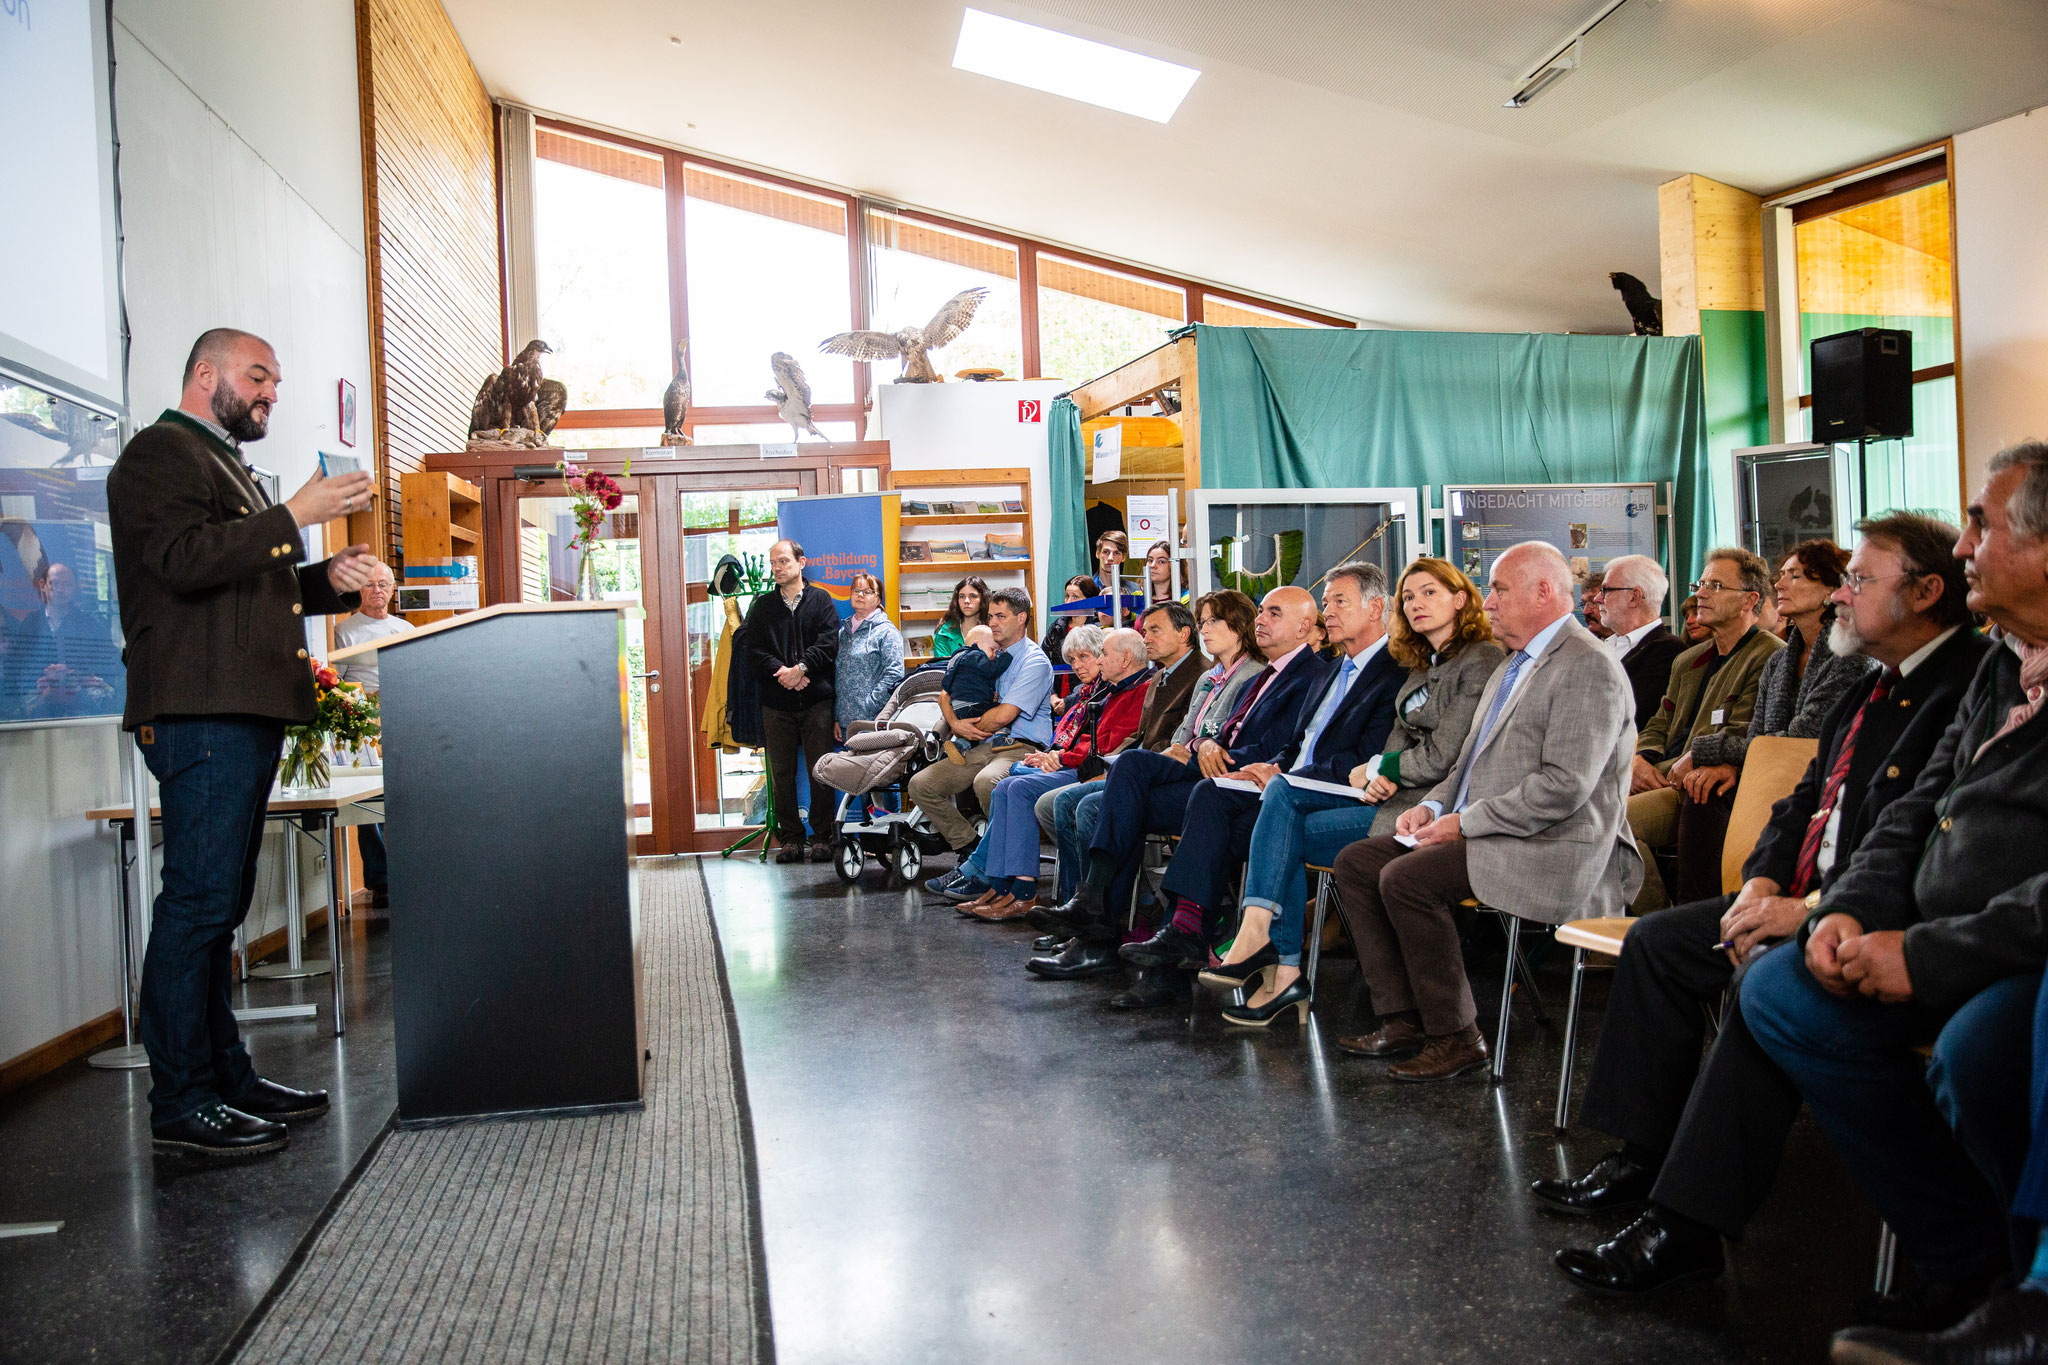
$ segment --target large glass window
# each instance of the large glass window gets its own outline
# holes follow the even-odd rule
[[[872,284],[869,314],[873,328],[886,331],[923,326],[944,302],[963,290],[979,286],[988,290],[967,332],[933,357],[936,368],[949,377],[966,368],[995,367],[1011,378],[1024,378],[1022,313],[1018,277],[1018,252],[1014,246],[872,209],[866,216]],[[876,362],[872,369],[876,383],[892,381],[901,370],[897,362]]]
[[[1181,289],[1137,277],[1074,262],[1046,253],[1037,256],[1040,374],[1078,384],[1093,379],[1162,344],[1171,331],[1186,322],[1186,294]]]
[[[705,406],[760,405],[774,380],[769,358],[777,351],[790,353],[804,370],[815,404],[851,402],[854,398],[853,361],[818,353],[822,339],[853,328],[847,213],[842,201],[798,192],[742,176],[692,165],[685,172],[686,267],[693,403]]]
[[[567,386],[572,410],[656,406],[673,373],[663,160],[612,144],[541,129],[536,132],[535,199],[536,273],[540,334],[554,349],[544,368]]]
[[[1870,327],[1905,330],[1912,335],[1912,366],[1921,376],[1913,390],[1914,435],[1903,440],[1872,442],[1866,451],[1870,511],[1910,508],[1958,519],[1961,505],[1959,437],[1954,385],[1955,336],[1949,184],[1938,160],[1916,177],[1925,181],[1891,194],[1836,206],[1836,197],[1795,208],[1803,389],[1811,396],[1811,342],[1818,337]],[[1854,186],[1844,197],[1856,201]]]

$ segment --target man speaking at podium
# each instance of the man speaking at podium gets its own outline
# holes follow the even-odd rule
[[[313,476],[285,505],[272,505],[240,454],[240,445],[264,437],[282,376],[271,346],[249,333],[223,328],[203,333],[186,361],[180,403],[133,437],[108,476],[108,502],[129,683],[124,718],[159,785],[163,832],[162,890],[156,899],[142,975],[140,1029],[152,1072],[151,1117],[154,1150],[230,1158],[278,1150],[288,1141],[284,1121],[315,1117],[329,1108],[326,1093],[297,1091],[258,1077],[237,1031],[229,995],[233,935],[250,905],[268,796],[287,726],[312,720],[316,705],[303,616],[351,611],[375,564],[367,545],[352,545],[319,564],[301,566],[303,529],[369,505],[370,475]]]

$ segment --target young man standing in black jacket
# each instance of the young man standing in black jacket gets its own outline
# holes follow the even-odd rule
[[[757,596],[745,617],[743,655],[759,686],[779,848],[777,863],[792,863],[804,860],[804,828],[797,809],[797,756],[800,748],[809,765],[833,750],[834,686],[840,619],[829,593],[805,581],[805,554],[799,544],[784,538],[770,547],[769,568],[777,590]],[[835,825],[829,792],[812,775],[810,861],[827,862]]]

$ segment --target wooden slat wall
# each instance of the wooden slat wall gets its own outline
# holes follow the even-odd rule
[[[377,449],[387,520],[381,552],[389,559],[402,542],[400,476],[421,470],[426,453],[464,448],[472,402],[483,376],[504,363],[493,105],[439,0],[357,0],[373,355]]]

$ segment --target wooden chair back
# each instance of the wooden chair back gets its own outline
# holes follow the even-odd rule
[[[1722,859],[1722,881],[1725,894],[1738,891],[1742,883],[1742,869],[1775,804],[1794,790],[1817,753],[1818,740],[1781,737],[1760,737],[1749,742],[1724,840]]]

